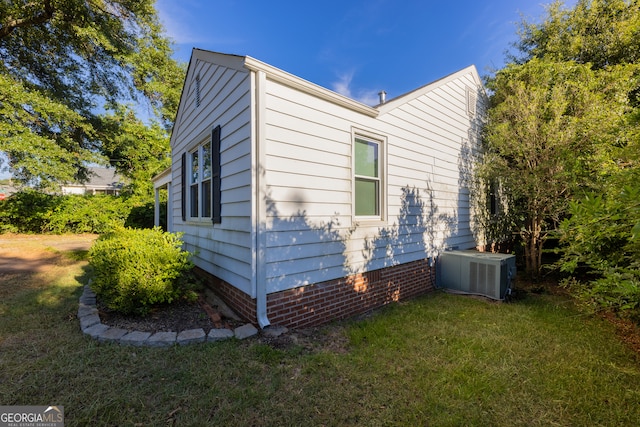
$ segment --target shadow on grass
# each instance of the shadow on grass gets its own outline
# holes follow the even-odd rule
[[[499,304],[438,292],[387,308],[363,319],[340,323],[352,341],[348,352],[301,352],[297,348],[277,350],[251,340],[160,349],[121,346],[85,338],[80,331],[75,314],[80,290],[92,273],[84,260],[53,268],[51,276],[32,275],[33,288],[0,302],[3,311],[0,330],[0,401],[7,405],[52,403],[64,405],[67,425],[498,425],[633,425],[640,416],[640,367],[615,339],[606,324],[578,312],[560,296],[530,294],[517,304]]]

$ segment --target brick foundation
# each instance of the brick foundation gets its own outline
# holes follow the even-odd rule
[[[315,326],[334,320],[347,318],[393,302],[408,299],[432,291],[435,287],[435,267],[430,267],[428,260],[420,260],[409,263],[292,289],[267,295],[267,316],[272,325],[282,325],[293,328]],[[205,273],[208,285],[218,293],[237,314],[256,324],[256,301],[224,281]]]

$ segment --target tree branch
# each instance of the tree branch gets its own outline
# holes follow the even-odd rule
[[[51,19],[54,13],[54,9],[50,0],[44,0],[44,10],[36,15],[26,18],[8,18],[7,22],[1,24],[0,29],[0,38],[8,37],[16,28],[41,24]]]

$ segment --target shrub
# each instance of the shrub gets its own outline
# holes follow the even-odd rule
[[[153,305],[172,302],[182,298],[195,298],[194,286],[189,273],[192,267],[189,253],[182,250],[180,235],[163,231],[159,228],[149,229],[140,229],[120,228],[115,231],[101,236],[93,246],[90,252],[90,263],[94,269],[95,279],[91,286],[98,296],[110,308],[119,312],[145,315]]]
[[[142,204],[132,204],[129,214],[125,222],[125,226],[135,228],[152,228],[154,225],[154,212],[155,204],[153,201]]]
[[[43,231],[59,234],[66,233],[92,233],[101,234],[112,230],[116,227],[124,225],[131,209],[123,198],[109,195],[70,195],[61,197],[59,203],[50,213],[48,222],[45,226]]]
[[[30,189],[26,189],[12,195],[0,204],[0,233],[4,232],[25,233],[31,234],[43,232],[46,228],[52,212],[60,203],[62,197],[38,192]]]
[[[31,189],[27,189],[14,194],[0,203],[0,233],[10,232],[17,233],[51,233],[55,234],[72,233],[89,233],[102,234],[110,231],[117,227],[127,226],[137,228],[153,228],[154,214],[154,203],[143,198],[99,194],[95,195],[54,195],[42,193]]]
[[[573,278],[564,283],[578,297],[597,309],[606,309],[631,318],[640,324],[640,188],[639,184],[640,176],[636,170],[631,180],[633,184],[610,188],[609,192],[603,195],[591,195],[570,204],[571,216],[562,222],[560,229],[564,253],[559,265],[563,271],[573,274],[581,269],[585,269],[594,277],[585,284]]]

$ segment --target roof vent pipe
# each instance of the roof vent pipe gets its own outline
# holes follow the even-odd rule
[[[386,93],[384,90],[378,93],[379,97],[379,102],[380,104],[384,104],[386,101]]]

